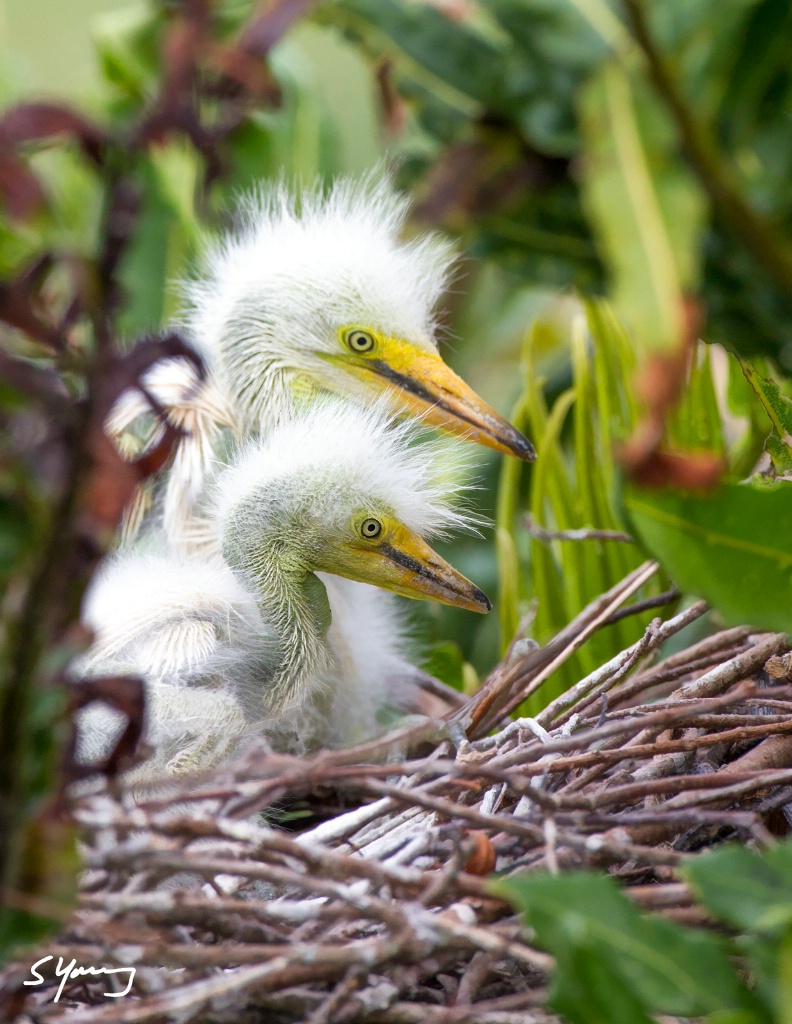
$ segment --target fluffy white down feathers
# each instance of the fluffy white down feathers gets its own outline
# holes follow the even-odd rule
[[[360,181],[340,179],[327,191],[318,186],[297,196],[285,184],[257,192],[242,203],[239,230],[206,249],[201,279],[184,287],[192,307],[185,321],[200,351],[213,369],[222,361],[235,333],[245,338],[252,329],[261,328],[260,342],[269,341],[298,355],[305,339],[288,333],[298,326],[310,333],[312,343],[329,350],[333,340],[327,328],[363,322],[436,351],[434,308],[447,282],[452,262],[452,247],[435,235],[424,235],[411,242],[401,238],[410,202],[396,192],[384,176],[375,174]]]
[[[417,427],[388,420],[380,405],[367,409],[327,397],[272,430],[262,441],[247,444],[227,468],[219,468],[206,515],[217,531],[214,551],[186,556],[172,552],[161,534],[152,541],[155,551],[124,551],[108,561],[87,595],[84,617],[97,639],[78,670],[85,674],[142,673],[148,680],[151,707],[146,736],[158,749],[144,776],[205,768],[226,756],[251,731],[267,734],[279,746],[295,750],[360,741],[375,730],[377,713],[386,701],[398,707],[410,673],[401,614],[391,595],[332,576],[322,576],[333,615],[329,631],[304,629],[320,649],[310,652],[311,676],[300,689],[301,699],[262,722],[262,694],[288,657],[293,615],[300,602],[299,593],[283,593],[290,580],[277,564],[262,566],[257,590],[243,565],[230,565],[220,557],[224,532],[241,504],[245,506],[246,541],[253,556],[264,550],[275,561],[289,548],[299,552],[309,511],[312,531],[321,530],[330,542],[359,504],[386,506],[409,528],[426,537],[468,523],[453,482],[460,456],[443,441],[415,446]],[[112,740],[112,723],[102,711],[83,716],[83,756],[91,756]]]
[[[126,551],[109,564],[88,596],[87,617],[98,633],[87,671],[138,671],[155,680],[149,735],[162,748],[153,766],[208,766],[227,745],[205,747],[195,716],[241,737],[245,688],[261,686],[273,664],[272,642],[283,629],[284,601],[268,616],[250,590],[250,582],[220,559],[222,531],[234,508],[256,488],[282,481],[282,490],[309,500],[318,518],[333,521],[345,499],[353,494],[387,505],[410,528],[427,537],[469,522],[447,495],[459,492],[460,448],[441,441],[414,447],[415,430],[388,420],[384,398],[366,411],[347,401],[316,402],[317,386],[368,404],[375,399],[351,375],[333,371],[321,354],[336,349],[339,328],[360,323],[436,352],[434,309],[452,267],[452,248],[435,236],[401,240],[409,201],[395,193],[386,178],[378,172],[361,182],[348,180],[296,194],[282,184],[246,199],[235,231],[206,248],[199,278],[183,287],[188,307],[182,324],[208,366],[207,381],[199,382],[190,363],[173,359],[154,366],[145,383],[168,410],[170,421],[186,429],[157,508],[153,555]],[[327,658],[317,658],[312,703],[299,710],[305,745],[349,743],[369,734],[386,694],[398,704],[397,680],[409,672],[399,611],[389,594],[331,576],[324,578],[334,619],[325,639]],[[119,437],[141,414],[139,395],[116,410],[108,431]],[[134,532],[148,512],[149,494],[141,494],[133,510]],[[242,450],[227,469],[225,451],[241,442]],[[267,507],[250,527],[266,529]],[[312,398],[295,414],[295,394]],[[280,718],[281,745],[292,726]],[[302,521],[295,509],[294,530],[298,536]]]
[[[171,543],[189,551],[192,515],[214,460],[231,437],[235,443],[260,434],[293,414],[295,397],[323,388],[365,403],[377,397],[358,378],[333,366],[322,355],[338,352],[338,331],[352,325],[364,325],[436,353],[435,305],[449,277],[453,256],[450,245],[431,233],[407,242],[400,237],[410,204],[379,171],[362,180],[341,179],[326,190],[318,186],[296,194],[284,184],[263,188],[242,203],[236,229],[205,247],[198,278],[181,286],[187,305],[181,327],[207,364],[207,379],[200,383],[192,365],[182,360],[167,360],[152,369],[144,383],[168,411],[169,420],[185,430],[166,482],[161,513]],[[106,429],[119,440],[140,415],[140,396],[118,405]],[[141,496],[129,531],[133,535],[145,513],[148,499]]]
[[[303,493],[310,496],[314,517],[331,523],[339,507],[358,500],[386,506],[406,526],[425,537],[436,536],[471,525],[471,516],[460,506],[460,480],[470,461],[468,452],[445,439],[424,439],[420,445],[415,443],[419,432],[411,421],[396,422],[389,418],[387,403],[381,399],[368,408],[327,396],[317,399],[309,408],[293,415],[259,441],[252,441],[243,446],[230,466],[219,470],[210,503],[212,519],[220,530],[232,509],[251,494],[253,488],[286,490],[296,481]]]

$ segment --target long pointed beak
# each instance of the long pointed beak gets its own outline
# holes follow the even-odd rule
[[[471,441],[530,462],[536,459],[536,451],[529,440],[481,398],[435,353],[422,350],[409,343],[388,337],[379,356],[357,358],[350,354],[343,357],[326,357],[362,379],[374,380],[381,390],[386,391],[404,408],[425,419],[429,424],[461,436]]]
[[[486,594],[444,560],[417,534],[395,519],[386,523],[382,538],[368,543],[361,538],[328,545],[318,553],[315,569],[373,585],[413,599],[433,600],[480,613],[491,611],[491,604]]]
[[[389,580],[385,585],[390,589],[405,596],[421,599],[433,599],[445,604],[484,614],[490,611],[493,606],[484,592],[456,570],[427,544],[414,534],[409,534],[410,545],[384,543],[378,548],[380,556],[388,562]]]
[[[432,425],[464,437],[469,440],[530,462],[536,459],[535,449],[527,438],[474,392],[439,356],[414,349],[411,345],[409,368],[400,371],[384,361],[375,359],[366,364],[366,368],[383,382],[389,390],[394,391],[401,402]]]

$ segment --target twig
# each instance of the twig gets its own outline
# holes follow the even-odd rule
[[[564,530],[550,530],[542,526],[529,514],[524,517],[523,524],[529,535],[541,541],[548,542],[556,540],[567,541],[614,541],[626,543],[635,543],[635,539],[630,535],[620,531],[588,528]]]

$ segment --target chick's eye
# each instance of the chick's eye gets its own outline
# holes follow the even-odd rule
[[[372,518],[367,518],[361,525],[361,533],[364,538],[369,539],[375,539],[382,533],[382,525],[379,520]]]
[[[346,341],[348,346],[353,352],[360,353],[370,352],[374,347],[375,342],[374,338],[369,332],[358,329],[350,330],[346,335]]]

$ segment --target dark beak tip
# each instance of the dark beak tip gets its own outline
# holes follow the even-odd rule
[[[538,456],[532,443],[525,437],[521,434],[517,433],[513,446],[514,454],[523,461],[528,462],[534,462]]]
[[[478,588],[474,588],[474,599],[482,606],[481,609],[482,613],[489,613],[492,609],[492,604],[490,600],[484,592]]]

